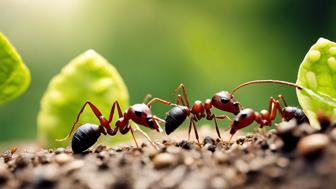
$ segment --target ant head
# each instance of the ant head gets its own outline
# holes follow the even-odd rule
[[[136,123],[147,127],[153,129],[158,130],[156,131],[161,132],[161,129],[154,117],[149,107],[145,104],[136,104],[132,106],[131,106],[126,113],[129,118]]]
[[[245,127],[251,124],[255,119],[255,114],[254,110],[247,108],[248,109],[244,109],[238,113],[234,119],[234,120],[231,126],[232,129],[237,130]]]
[[[217,93],[212,97],[212,105],[221,110],[224,111],[232,113],[236,115],[240,112],[240,105],[233,96],[233,95],[226,91],[222,91]]]

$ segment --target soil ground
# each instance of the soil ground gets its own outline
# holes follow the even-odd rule
[[[99,145],[81,154],[73,154],[70,148],[61,148],[54,150],[39,150],[32,152],[26,151],[16,152],[10,150],[3,153],[0,160],[0,188],[17,188],[26,189],[35,188],[39,189],[46,188],[68,188],[101,189],[109,188],[114,189],[150,188],[154,189],[161,188],[169,189],[174,188],[184,189],[188,188],[199,189],[209,188],[213,189],[228,188],[282,188],[286,189],[297,188],[336,188],[336,128],[330,126],[322,131],[316,131],[307,124],[297,125],[295,121],[280,123],[275,129],[268,132],[257,132],[238,137],[230,143],[216,139],[213,135],[204,138],[201,145],[194,141],[188,142],[182,137],[178,139],[167,138],[156,142],[160,149],[156,150],[147,143],[142,143],[140,150],[130,145],[109,148],[103,145]]]

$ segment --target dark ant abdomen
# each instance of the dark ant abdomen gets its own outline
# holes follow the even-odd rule
[[[287,121],[292,120],[290,119],[295,118],[297,122],[297,124],[308,123],[309,123],[309,121],[307,117],[303,111],[303,110],[296,107],[292,107],[288,106],[288,107],[283,108],[283,118]]]
[[[94,144],[95,144],[101,133],[101,131],[98,125],[88,123],[79,127],[75,132],[72,139],[72,149],[74,153],[80,153],[86,150]]]
[[[167,116],[165,120],[166,121],[165,126],[165,130],[167,135],[169,135],[171,133],[183,123],[188,115],[189,114],[188,111],[187,107],[181,106],[174,106],[167,114]]]

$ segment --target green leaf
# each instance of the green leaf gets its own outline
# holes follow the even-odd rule
[[[26,91],[30,83],[30,73],[28,69],[15,49],[4,35],[0,31],[0,104],[10,101],[14,99]]]
[[[118,100],[122,108],[127,108],[129,100],[128,91],[121,77],[116,69],[105,59],[93,50],[88,51],[77,57],[64,67],[60,73],[53,78],[50,82],[47,90],[43,96],[41,103],[41,108],[38,117],[38,139],[41,144],[45,146],[54,147],[63,145],[63,143],[56,142],[55,140],[64,138],[68,133],[80,109],[88,99],[97,106],[104,116],[108,117],[112,105],[115,100]],[[88,106],[81,116],[78,126],[85,123],[92,123],[99,124],[99,121]],[[122,141],[130,136],[123,136],[119,134],[115,136],[101,136],[106,143]],[[117,114],[114,115],[114,122],[118,118]],[[110,125],[114,128],[114,123]]]
[[[320,127],[317,116],[320,113],[330,117],[334,120],[336,120],[336,51],[336,43],[323,38],[320,38],[311,48],[308,52],[300,66],[298,74],[298,78],[297,83],[305,88],[302,90],[297,90],[297,95],[301,106],[309,119],[312,126],[319,129]]]

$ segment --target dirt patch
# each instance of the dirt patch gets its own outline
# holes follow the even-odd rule
[[[184,140],[179,141],[168,139],[156,143],[161,148],[158,152],[150,145],[143,143],[140,150],[133,147],[118,147],[110,148],[100,145],[90,151],[80,154],[72,154],[71,149],[42,150],[32,153],[24,152],[16,153],[9,150],[3,154],[0,163],[0,188],[23,188],[27,189],[34,188],[40,189],[45,188],[90,188],[99,189],[108,188],[115,189],[150,188],[154,189],[161,188],[191,188],[195,189],[214,188],[282,188],[286,189],[295,188],[336,188],[336,129],[330,126],[322,132],[315,131],[308,124],[298,125],[292,121],[279,124],[276,130],[263,133],[259,132],[240,137],[230,143],[209,137],[205,137],[202,145]]]

